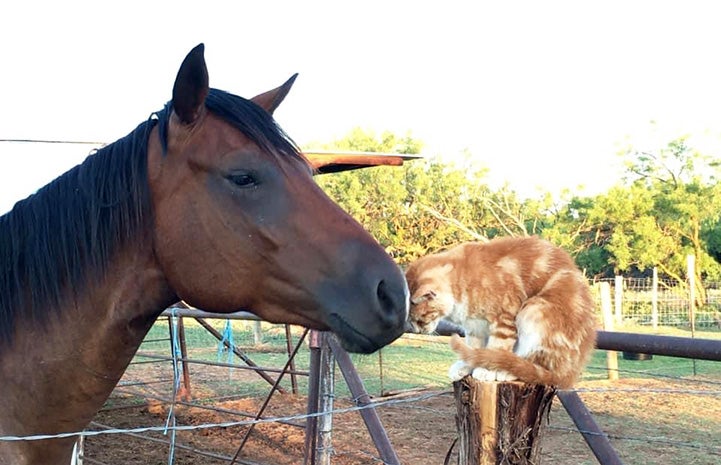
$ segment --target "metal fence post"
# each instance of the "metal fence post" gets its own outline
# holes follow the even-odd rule
[[[328,338],[332,337],[331,333],[323,332],[321,340],[319,392],[319,413],[317,429],[316,462],[319,465],[330,465],[332,454],[332,424],[334,400],[334,384],[335,360],[334,355],[328,343]]]

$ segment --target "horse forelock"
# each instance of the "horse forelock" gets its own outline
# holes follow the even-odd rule
[[[149,134],[156,121],[151,120],[143,123],[125,137],[96,151],[83,162],[57,178],[26,199],[17,203],[12,210],[0,218],[0,348],[11,341],[13,330],[21,317],[26,324],[42,323],[64,300],[82,294],[84,289],[103,276],[111,255],[135,237],[151,215],[147,177],[147,143]]]

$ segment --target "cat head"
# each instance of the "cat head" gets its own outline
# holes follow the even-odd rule
[[[417,273],[418,269],[410,268],[406,274],[411,296],[410,300],[409,323],[410,329],[414,332],[430,334],[435,331],[439,321],[451,313],[454,306],[454,299],[450,287],[447,264],[422,273]]]

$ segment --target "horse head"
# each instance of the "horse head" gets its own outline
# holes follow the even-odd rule
[[[165,121],[158,124],[159,137],[151,135],[148,151],[148,176],[154,216],[153,250],[171,289],[181,299],[198,308],[216,312],[251,311],[267,321],[297,324],[312,328],[333,331],[347,350],[369,354],[397,338],[403,331],[408,305],[407,284],[398,266],[360,224],[333,202],[315,183],[308,163],[274,121],[272,114],[291,89],[295,75],[283,85],[248,100],[209,87],[202,43],[190,52],[179,69]]]

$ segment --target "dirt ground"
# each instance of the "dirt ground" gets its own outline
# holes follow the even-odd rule
[[[612,443],[625,463],[710,465],[721,463],[721,448],[718,437],[721,426],[721,383],[714,381],[710,383],[688,382],[679,387],[677,380],[673,385],[661,380],[639,380],[629,379],[614,382],[594,381],[582,383],[579,387],[593,392],[581,392],[581,396],[604,431],[612,437]],[[450,392],[416,391],[393,399],[399,401],[378,409],[383,424],[401,463],[411,465],[441,465],[456,435],[454,401]],[[274,423],[256,425],[236,463],[274,465],[303,464],[304,430],[296,426]],[[86,463],[123,464],[168,464],[168,445],[125,435],[112,434],[87,438],[85,444]],[[593,464],[597,462],[560,404],[555,400],[543,441],[543,463],[563,465]],[[383,464],[358,411],[334,415],[332,437],[333,450],[332,463],[339,465]],[[235,455],[247,427],[229,427],[177,432],[177,444],[226,457]],[[144,406],[103,411],[96,418],[96,423],[121,428],[163,425],[167,416],[167,407],[153,402]],[[178,425],[197,425],[241,420],[238,416],[190,407],[176,406]],[[266,413],[268,417],[302,414],[306,411],[306,398],[299,395],[275,394]],[[229,460],[194,454],[177,446],[175,452],[175,464],[227,464]],[[262,403],[262,397],[218,402],[215,407],[255,413]],[[351,407],[350,399],[335,399],[335,409]],[[161,432],[144,435],[161,440],[168,440]],[[407,401],[426,395],[424,400]],[[455,453],[449,463],[456,464]]]

